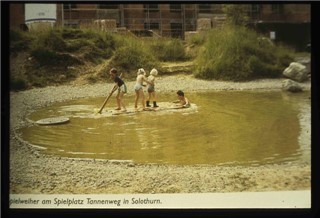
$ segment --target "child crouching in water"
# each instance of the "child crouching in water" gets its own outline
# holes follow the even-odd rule
[[[189,108],[191,105],[190,100],[189,102],[188,98],[186,98],[183,91],[179,90],[178,92],[177,90],[178,99],[179,99],[178,101],[174,101],[174,103],[180,103],[182,109],[183,108]]]
[[[150,76],[148,76],[148,81],[150,82],[147,87],[148,94],[148,98],[146,102],[146,106],[149,107],[151,107],[149,103],[150,103],[151,99],[153,100],[153,107],[158,107],[158,105],[156,103],[155,86],[155,77],[158,73],[159,72],[155,69],[152,69],[150,73]]]

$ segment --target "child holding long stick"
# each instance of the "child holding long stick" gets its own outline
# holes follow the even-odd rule
[[[115,87],[118,91],[116,98],[117,104],[118,107],[114,110],[121,110],[121,106],[123,108],[122,112],[126,112],[126,108],[123,99],[124,94],[127,93],[127,88],[125,83],[117,74],[117,69],[113,68],[109,72],[111,76],[115,83]]]

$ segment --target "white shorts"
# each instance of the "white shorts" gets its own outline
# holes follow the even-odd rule
[[[135,90],[136,91],[140,91],[138,90],[142,89],[142,85],[140,84],[135,84],[134,88]]]

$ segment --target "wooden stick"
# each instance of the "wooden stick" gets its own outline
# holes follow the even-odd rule
[[[102,111],[109,99],[112,95],[116,89],[114,89],[118,86],[116,85],[114,85],[110,93],[105,100],[103,104],[98,112],[99,113],[101,114]],[[122,72],[119,77],[121,78],[122,74]]]

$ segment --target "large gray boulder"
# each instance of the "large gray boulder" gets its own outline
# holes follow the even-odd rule
[[[308,78],[306,66],[303,65],[297,62],[293,62],[283,71],[283,75],[289,78],[298,82],[303,82],[307,80]]]
[[[302,91],[302,87],[296,82],[290,79],[287,79],[283,81],[282,84],[282,90],[292,92],[300,92]]]
[[[297,58],[296,61],[297,62],[305,66],[307,71],[307,74],[310,74],[311,72],[311,61],[309,57],[300,57],[302,58]]]

